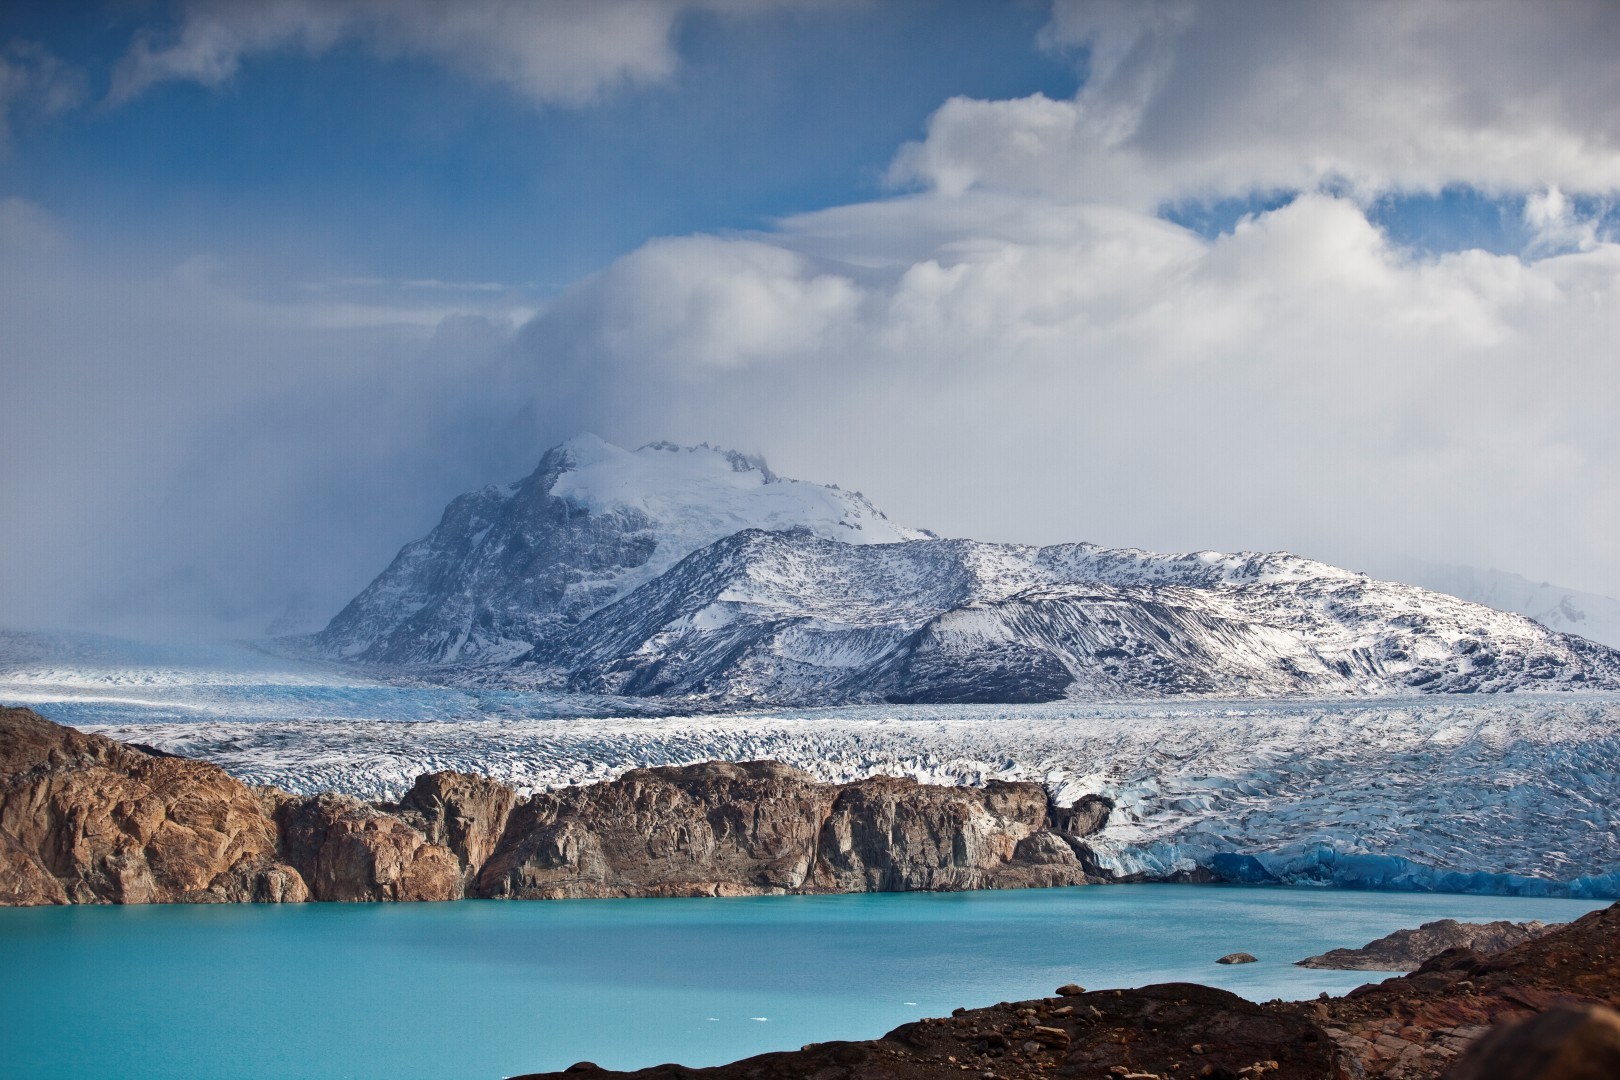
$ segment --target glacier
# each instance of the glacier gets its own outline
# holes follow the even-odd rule
[[[501,688],[465,688],[373,680],[340,665],[289,660],[246,648],[121,652],[117,642],[67,644],[0,633],[0,699],[86,730],[215,762],[242,779],[298,792],[339,791],[379,800],[397,799],[421,772],[449,769],[485,774],[528,791],[608,779],[632,768],[713,760],[777,759],[834,782],[887,773],[933,783],[978,784],[997,778],[1042,782],[1061,806],[1098,793],[1117,807],[1094,845],[1100,863],[1121,876],[1168,877],[1202,868],[1225,880],[1324,886],[1607,898],[1620,897],[1620,769],[1620,694],[1529,694],[1233,701],[1154,700],[997,705],[879,705],[668,716],[616,714],[624,700]]]

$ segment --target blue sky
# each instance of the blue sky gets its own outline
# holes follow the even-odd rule
[[[250,626],[298,604],[327,616],[460,491],[523,474],[548,445],[586,428],[619,442],[714,441],[766,453],[779,472],[861,488],[896,517],[949,534],[1038,542],[1081,539],[1166,549],[1283,548],[1385,573],[1417,559],[1500,567],[1601,592],[1620,593],[1620,310],[1619,8],[1597,0],[1372,3],[836,0],[702,0],[431,4],[425,0],[158,0],[148,3],[6,5],[0,17],[0,420],[28,450],[0,476],[18,527],[0,601],[25,621],[111,625],[133,613]]]
[[[79,231],[180,258],[196,250],[226,250],[266,272],[533,283],[553,291],[657,235],[765,227],[778,216],[880,196],[895,147],[920,134],[927,116],[949,96],[1071,95],[1080,80],[1072,56],[1040,48],[1035,38],[1047,15],[1038,4],[897,2],[736,16],[696,13],[677,27],[678,72],[651,85],[609,88],[587,106],[541,103],[415,58],[380,59],[357,41],[312,57],[292,48],[251,56],[225,86],[165,82],[123,105],[87,107],[22,132],[1,172],[9,192],[39,202]],[[104,96],[114,68],[151,11],[50,6],[0,15],[0,40],[29,39],[85,69],[91,97]]]

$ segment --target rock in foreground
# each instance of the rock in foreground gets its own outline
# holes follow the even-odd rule
[[[1296,962],[1297,966],[1324,969],[1384,971],[1415,971],[1426,961],[1450,949],[1466,948],[1482,955],[1497,953],[1545,934],[1555,927],[1538,921],[1519,923],[1504,921],[1476,924],[1444,919],[1423,924],[1417,929],[1402,929],[1357,949],[1336,949]]]
[[[1592,1053],[1610,1053],[1613,1036],[1608,1010],[1620,1001],[1620,910],[1617,905],[1489,958],[1460,948],[1447,952],[1413,974],[1360,988],[1345,997],[1304,1003],[1254,1003],[1215,988],[1177,983],[1119,991],[1093,991],[975,1009],[904,1025],[879,1039],[860,1042],[828,1042],[702,1070],[667,1064],[625,1074],[579,1065],[563,1073],[532,1074],[519,1080],[638,1078],[644,1080],[922,1080],[1060,1077],[1149,1080],[1204,1077],[1222,1080],[1438,1080],[1584,1080],[1620,1074],[1590,1071]],[[1536,1017],[1551,1010],[1565,1010],[1511,1038],[1500,1036],[1458,1061],[1493,1026]],[[1532,1060],[1532,1071],[1510,1071],[1509,1053],[1515,1061]],[[634,1037],[633,1020],[627,1020],[626,1038]]]
[[[634,770],[613,781],[523,797],[493,780],[456,773],[425,774],[398,804],[369,803],[343,795],[296,796],[271,788],[249,788],[211,764],[152,753],[54,724],[27,710],[0,709],[0,903],[449,900],[466,896],[539,899],[1016,888],[1083,884],[1093,881],[1085,837],[1104,827],[1111,804],[1095,796],[1059,809],[1036,784],[992,782],[981,788],[931,786],[885,776],[835,786],[775,762],[723,763]]]

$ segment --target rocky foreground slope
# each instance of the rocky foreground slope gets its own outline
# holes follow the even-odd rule
[[[518,1080],[639,1078],[646,1080],[922,1080],[1061,1077],[1136,1080],[1203,1077],[1218,1080],[1546,1080],[1612,1080],[1620,1071],[1620,966],[1620,911],[1617,905],[1491,957],[1453,948],[1412,974],[1361,987],[1342,998],[1257,1004],[1220,990],[1184,982],[1093,993],[1068,985],[1054,997],[1009,1003],[904,1025],[878,1040],[822,1043],[711,1068],[664,1065],[629,1073],[609,1072],[583,1062],[562,1073],[536,1074]],[[635,1018],[626,1016],[626,1038],[633,1038]]]
[[[1038,784],[992,782],[981,788],[930,786],[884,776],[831,785],[775,762],[719,763],[635,770],[609,782],[524,796],[488,778],[448,772],[423,775],[397,804],[367,802],[345,795],[295,796],[274,788],[250,788],[209,763],[158,753],[51,723],[28,710],[0,708],[0,904],[274,901],[278,902],[729,895],[1006,888],[1081,884],[1097,880],[1084,838],[1103,828],[1111,804],[1096,797],[1058,809]]]
[[[322,657],[411,670],[416,676],[659,701],[671,712],[726,705],[861,703],[1015,703],[1136,697],[1479,693],[1527,690],[1620,689],[1620,652],[1512,614],[1283,553],[1160,554],[1079,543],[1041,547],[945,539],[894,524],[858,493],[779,478],[757,459],[711,448],[655,444],[630,452],[583,435],[548,451],[533,474],[514,486],[485,488],[452,501],[432,534],[412,543],[322,631],[299,645]]]

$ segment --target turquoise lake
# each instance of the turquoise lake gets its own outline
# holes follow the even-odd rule
[[[484,1080],[589,1060],[614,1068],[669,1062],[708,1064],[825,1039],[873,1037],[918,1016],[1049,993],[1065,981],[1098,988],[1177,980],[1209,982],[1256,999],[1338,993],[1382,975],[1297,969],[1290,961],[1440,917],[1564,921],[1602,904],[1583,901],[1298,889],[1145,885],[959,894],[898,894],[710,900],[642,900],[343,905],[92,907],[0,910],[0,1076],[144,1078],[462,1078]],[[1257,954],[1260,964],[1224,968],[1212,960],[1237,949]]]

